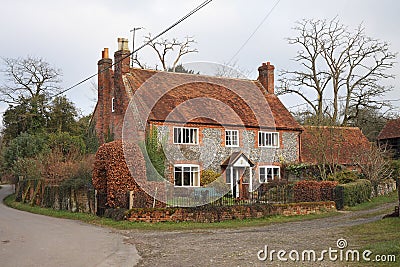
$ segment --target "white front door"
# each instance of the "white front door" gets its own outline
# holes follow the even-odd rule
[[[250,166],[250,177],[244,177],[245,172],[246,168],[244,167],[239,167],[229,166],[226,172],[226,182],[230,185],[232,196],[235,198],[240,198],[245,197],[247,196],[247,192],[251,192],[252,190],[252,178],[251,171],[252,173],[252,169]]]
[[[233,183],[234,191],[232,193],[235,198],[239,198],[240,196],[240,175],[239,168],[233,168]]]

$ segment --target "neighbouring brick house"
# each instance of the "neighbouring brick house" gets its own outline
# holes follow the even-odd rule
[[[389,120],[379,134],[377,138],[377,140],[379,144],[385,146],[393,152],[393,158],[395,159],[399,159],[400,157],[400,118],[393,120]]]
[[[138,132],[134,134],[134,138],[144,140],[144,130],[157,129],[158,137],[163,146],[167,160],[164,177],[176,188],[200,187],[200,175],[203,170],[209,169],[222,174],[234,197],[244,198],[261,184],[280,178],[280,170],[281,162],[300,162],[300,135],[303,129],[296,121],[274,93],[274,66],[269,63],[263,64],[258,68],[259,76],[257,80],[251,80],[227,78],[220,78],[202,75],[175,73],[141,69],[130,67],[130,53],[126,39],[118,38],[118,50],[114,55],[114,65],[108,54],[108,49],[104,49],[102,58],[98,63],[98,100],[92,121],[100,143],[127,138],[126,127],[136,127],[135,124],[140,124]],[[147,114],[144,120],[129,120],[125,115],[130,113]]]
[[[301,135],[301,161],[305,163],[318,164],[329,164],[342,165],[351,168],[354,166],[355,159],[360,156],[364,152],[370,148],[370,144],[367,138],[358,127],[347,127],[325,126],[304,126],[304,131]]]

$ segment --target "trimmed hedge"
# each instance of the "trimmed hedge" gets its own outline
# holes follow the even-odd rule
[[[339,183],[340,184],[344,184],[354,182],[360,179],[360,175],[357,172],[349,170],[345,170],[331,174],[328,175],[328,180],[334,181],[338,181]]]
[[[342,184],[337,186],[335,192],[336,196],[336,206],[338,210],[342,209],[346,206],[354,206],[361,203],[368,201],[370,198],[372,190],[372,185],[370,181],[365,179],[360,179],[355,182],[350,183],[346,184]]]
[[[331,201],[335,200],[335,188],[339,183],[335,181],[320,181],[320,182],[312,180],[305,180],[296,183],[293,188],[293,196],[294,202],[314,202],[327,201]]]

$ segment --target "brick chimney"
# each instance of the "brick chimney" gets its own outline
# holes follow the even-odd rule
[[[275,67],[268,62],[266,63],[262,63],[262,65],[258,68],[259,74],[258,79],[263,86],[267,91],[269,93],[274,94],[274,71]]]
[[[105,139],[104,133],[107,133],[109,127],[110,121],[110,113],[111,106],[110,102],[112,90],[112,59],[109,58],[108,48],[104,48],[102,52],[102,58],[98,62],[98,100],[97,107],[98,111],[95,118],[96,124],[96,133],[100,143],[104,143]]]
[[[130,51],[128,47],[128,39],[124,38],[118,38],[118,50],[114,54],[115,67],[114,76],[114,110],[114,114],[122,116],[124,114],[129,102],[128,95],[127,97],[126,92],[125,85],[123,81],[123,76],[130,72]]]
[[[114,57],[116,66],[115,67],[115,71],[118,75],[119,73],[124,74],[129,72],[130,64],[130,52],[128,46],[128,39],[124,38],[118,38],[118,51],[115,52]]]

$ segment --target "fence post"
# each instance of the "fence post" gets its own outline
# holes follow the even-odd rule
[[[155,194],[153,198],[153,208],[155,208],[156,203],[157,189],[158,189],[156,186],[155,193]]]
[[[399,213],[398,211],[399,218],[400,216],[400,178],[396,178],[396,185],[398,192],[398,207]]]
[[[94,206],[95,214],[97,214],[98,210],[98,199],[97,197],[98,193],[96,189],[94,191]]]
[[[129,209],[132,209],[133,207],[133,191],[129,191]]]

